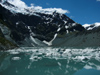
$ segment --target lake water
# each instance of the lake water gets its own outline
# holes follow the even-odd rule
[[[100,75],[100,48],[69,48],[61,48],[43,47],[22,47],[18,49],[15,49],[3,52],[1,50],[0,55],[0,75]]]

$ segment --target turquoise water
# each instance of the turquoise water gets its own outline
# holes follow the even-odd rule
[[[23,48],[15,49],[3,52],[1,50],[0,55],[0,75],[100,75],[100,48],[82,48],[84,49],[76,48],[60,48],[44,47],[45,48],[40,47],[36,48],[37,47],[21,47]]]

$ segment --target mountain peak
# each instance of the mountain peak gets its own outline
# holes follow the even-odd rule
[[[84,24],[83,27],[88,30],[92,30],[100,26],[100,22],[97,22],[93,24]]]
[[[19,45],[25,42],[32,46],[35,45],[33,46],[40,45],[42,43],[44,43],[48,45],[52,45],[52,43],[56,38],[57,36],[61,36],[66,35],[75,31],[78,32],[83,31],[84,29],[81,25],[75,22],[64,14],[62,13],[64,13],[62,9],[61,8],[59,9],[56,8],[52,9],[54,8],[49,8],[43,9],[43,8],[38,6],[38,7],[33,6],[29,7],[22,2],[21,3],[22,4],[26,6],[21,8],[20,9],[20,4],[19,5],[18,7],[17,4],[13,1],[22,1],[20,0],[8,0],[3,3],[1,1],[0,6],[0,11],[1,9],[0,15],[3,16],[2,22],[3,21],[7,24],[7,28],[8,26],[11,33],[8,34],[11,39],[12,39]],[[7,38],[8,40],[10,39],[8,38]],[[29,43],[30,42],[32,43]]]
[[[61,8],[43,8],[40,6],[34,6],[34,4],[31,4],[31,6],[27,6],[23,1],[19,0],[1,0],[0,4],[4,7],[9,10],[13,13],[19,13],[32,15],[36,15],[36,13],[41,13],[48,14],[52,14],[56,11],[58,13],[62,14],[69,13],[69,11],[68,10],[64,10]]]

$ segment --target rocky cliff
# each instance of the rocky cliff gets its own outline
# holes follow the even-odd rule
[[[79,44],[82,43],[84,40],[84,38],[88,37],[88,39],[84,41],[86,41],[91,37],[91,41],[92,39],[91,35],[92,36],[95,36],[93,35],[91,34],[95,32],[93,32],[89,33],[82,25],[77,23],[65,15],[60,13],[56,11],[53,12],[48,14],[47,11],[43,12],[38,12],[39,10],[35,12],[32,11],[35,9],[31,8],[32,9],[28,8],[19,9],[18,7],[6,0],[4,2],[4,0],[0,2],[0,38],[2,38],[10,42],[9,47],[10,47],[12,43],[15,47],[15,45],[20,47],[21,46],[29,47],[38,46],[71,46],[79,46],[81,45],[86,46],[83,44]],[[0,39],[0,47],[4,46],[6,45],[1,42],[2,41],[4,40]],[[87,33],[88,33],[88,35],[84,34]],[[97,32],[95,33],[98,34]],[[91,43],[90,45],[92,46]],[[97,41],[99,41],[98,39]],[[75,41],[77,42],[74,42]]]

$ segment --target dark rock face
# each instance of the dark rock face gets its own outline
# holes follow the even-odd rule
[[[5,38],[1,30],[1,28],[0,29],[0,50],[4,50],[11,49],[17,47],[17,45],[16,45]],[[0,26],[1,27],[1,23]]]
[[[4,37],[3,33],[2,32],[0,28],[0,37]]]
[[[71,19],[65,15],[63,14],[57,13],[56,11],[51,14],[40,13],[38,12],[31,13],[29,10],[30,9],[24,9],[29,13],[27,14],[20,13],[14,12],[8,9],[10,8],[5,8],[1,3],[0,6],[0,49],[8,48],[8,49],[13,47],[22,46],[28,47],[33,46],[48,46],[46,45],[59,46],[75,47],[94,46],[100,46],[99,40],[100,34],[99,36],[100,30],[100,26],[95,28],[94,27],[96,26],[92,25],[93,30],[91,30],[87,31],[82,25],[75,22]],[[2,4],[9,6],[7,7],[12,7],[18,9],[15,6],[6,1]]]
[[[74,23],[76,23],[65,15],[64,14],[62,15],[58,13],[54,12],[52,15],[37,13],[39,16],[31,15],[24,15],[20,13],[14,14],[13,14],[8,10],[4,8],[1,6],[0,5],[0,10],[3,12],[0,12],[1,15],[3,15],[3,19],[6,19],[5,23],[6,22],[9,26],[8,26],[12,31],[12,33],[15,33],[17,36],[18,34],[14,32],[16,31],[15,30],[21,34],[25,34],[24,35],[23,37],[28,34],[30,33],[28,27],[29,25],[30,27],[30,28],[32,31],[33,32],[38,35],[41,35],[38,37],[42,36],[48,41],[50,41],[53,37],[55,33],[57,33],[58,26],[59,24],[61,29],[62,27],[62,29],[66,27],[65,26],[71,27],[69,28],[68,29],[69,31],[73,31],[74,28],[79,31],[85,30],[84,29],[81,25],[77,24],[75,25],[77,26],[72,27],[74,26],[71,26],[73,22]],[[41,38],[43,37],[39,38],[40,40],[44,40]],[[64,23],[64,21],[67,21],[67,23]],[[35,36],[33,37],[37,37],[39,36]],[[17,25],[15,24],[18,23]],[[11,35],[13,36],[13,34]]]
[[[60,14],[56,12],[55,12],[51,14],[36,13],[34,13],[38,15],[34,15],[33,13],[33,15],[18,13],[13,13],[9,10],[8,10],[5,8],[0,4],[0,23],[4,24],[5,26],[9,28],[10,32],[10,35],[9,35],[11,39],[13,39],[17,44],[21,44],[22,43],[18,43],[23,41],[27,39],[25,38],[30,38],[30,36],[31,36],[36,39],[40,40],[41,42],[45,40],[47,41],[51,41],[54,37],[55,34],[59,34],[61,35],[66,34],[66,31],[72,32],[76,31],[81,32],[79,31],[83,31],[85,30],[83,26],[82,28],[82,25],[79,24],[74,22],[74,21],[65,15],[64,14]],[[7,2],[3,3],[6,4],[8,6],[14,7],[14,5],[10,4]]]

